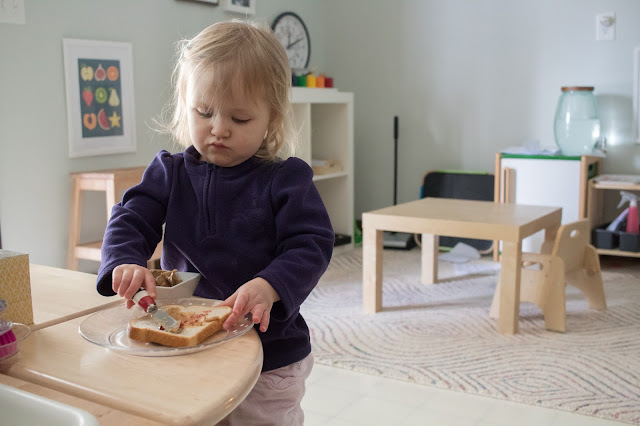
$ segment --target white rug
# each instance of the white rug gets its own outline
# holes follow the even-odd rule
[[[542,315],[535,305],[521,304],[519,330],[516,336],[501,336],[488,314],[500,267],[488,258],[461,265],[440,262],[439,284],[427,286],[420,283],[420,250],[402,251],[384,250],[383,312],[365,315],[362,311],[362,250],[357,249],[335,257],[320,283],[302,306],[302,312],[310,326],[314,357],[318,363],[422,384],[563,410],[640,425],[640,268],[603,270],[608,309],[604,311],[590,310],[578,289],[567,288],[567,333],[545,331]]]

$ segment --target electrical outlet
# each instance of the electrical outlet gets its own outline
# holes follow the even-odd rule
[[[615,40],[616,36],[616,17],[615,12],[605,12],[607,13],[598,14],[596,17],[596,40],[601,41],[610,41]]]

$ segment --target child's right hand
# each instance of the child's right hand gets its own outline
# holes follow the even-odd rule
[[[155,299],[157,297],[155,280],[151,272],[147,268],[133,264],[125,264],[115,267],[112,273],[112,289],[119,295],[127,299],[126,304],[128,310],[136,304],[131,300],[141,287],[145,288],[151,298]]]

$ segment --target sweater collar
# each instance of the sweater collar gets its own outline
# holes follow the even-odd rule
[[[265,162],[259,158],[254,156],[235,166],[229,167],[223,167],[208,163],[200,159],[200,155],[193,145],[192,145],[184,151],[185,165],[188,172],[200,175],[205,175],[208,168],[214,169],[217,173],[233,175],[240,173],[244,173],[254,169]]]

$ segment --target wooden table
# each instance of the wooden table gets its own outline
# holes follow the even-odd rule
[[[78,327],[88,316],[78,316],[77,308],[83,312],[112,307],[111,303],[101,304],[87,292],[78,289],[90,288],[95,292],[95,275],[33,265],[31,270],[37,272],[31,276],[35,318],[46,319],[56,315],[55,310],[65,318],[61,321],[48,319],[46,327],[38,327],[21,343],[18,359],[0,364],[0,373],[36,385],[135,416],[165,424],[186,425],[215,424],[235,408],[248,394],[257,380],[262,368],[262,345],[255,330],[204,351],[180,356],[160,357],[140,357],[109,350],[85,340],[78,332]],[[64,305],[54,309],[48,303],[43,314],[41,308],[51,290],[47,287],[60,288],[60,297],[69,296]],[[111,302],[110,298],[99,296],[103,302]],[[77,406],[92,412],[83,406]]]
[[[382,310],[382,286],[383,230],[422,234],[422,282],[426,284],[436,283],[437,277],[438,235],[502,241],[499,318],[497,328],[501,334],[514,334],[518,331],[520,289],[521,243],[524,238],[545,229],[545,244],[553,242],[561,222],[562,208],[497,203],[489,202],[439,198],[426,198],[377,210],[363,214],[363,308],[365,312],[374,313]]]
[[[124,303],[124,299],[117,297],[106,297],[97,293],[96,286],[96,275],[39,265],[30,264],[30,277],[34,318],[34,324],[29,327],[33,331],[83,316]]]

